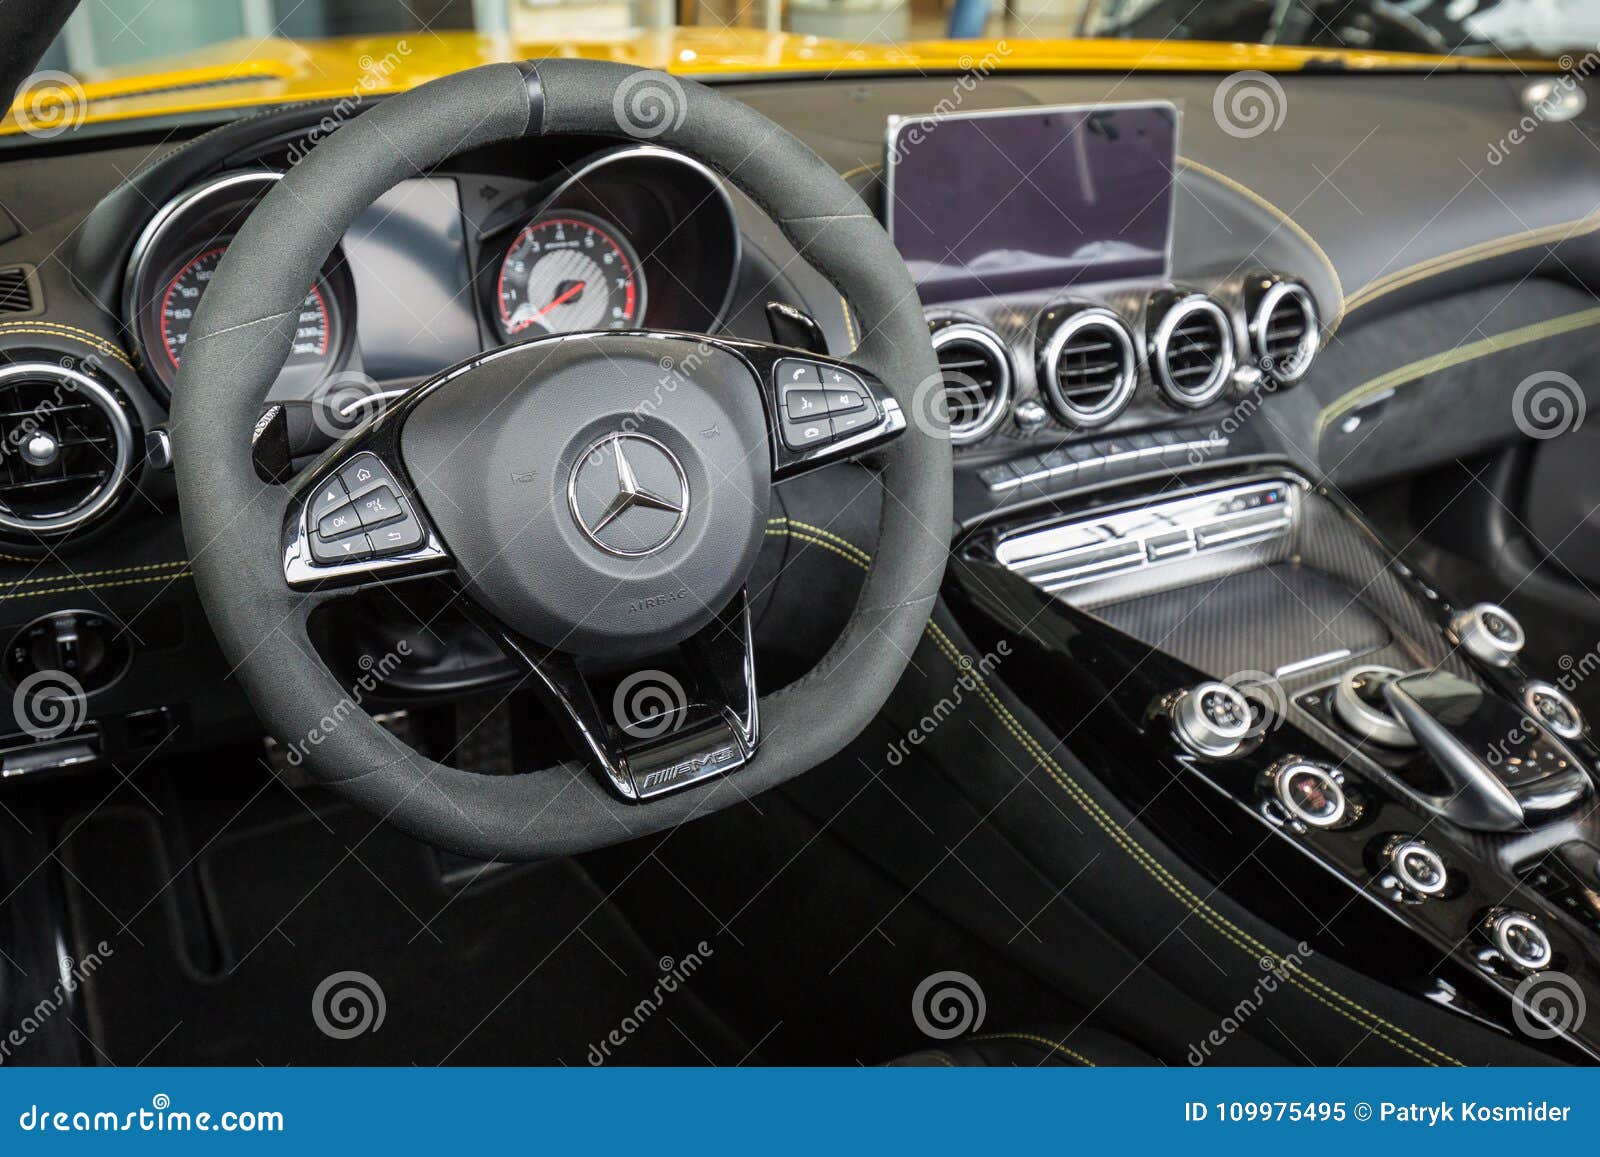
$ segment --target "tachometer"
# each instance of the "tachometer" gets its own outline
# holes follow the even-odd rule
[[[502,261],[496,285],[497,322],[506,338],[531,330],[553,332],[628,328],[640,325],[645,306],[645,285],[637,255],[617,228],[590,215],[572,211],[560,211],[532,220],[513,240]]]
[[[172,277],[160,301],[159,320],[162,342],[172,370],[176,372],[199,299],[212,277],[227,246],[216,246],[195,256]],[[327,292],[320,282],[313,286],[301,305],[295,334],[285,366],[312,364],[325,360],[333,347],[334,323]]]

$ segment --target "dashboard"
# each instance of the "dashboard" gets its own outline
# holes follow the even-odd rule
[[[1512,77],[1284,76],[1294,112],[1288,128],[1249,139],[1233,136],[1209,114],[1215,76],[1006,75],[964,93],[960,113],[1176,109],[1176,139],[1150,151],[1167,165],[1150,191],[1170,196],[1132,264],[1095,261],[1038,282],[952,282],[922,300],[941,373],[913,402],[952,420],[957,518],[962,526],[1137,478],[1272,458],[1351,488],[1458,458],[1518,436],[1504,393],[1527,349],[1544,369],[1582,375],[1596,311],[1577,280],[1600,277],[1592,207],[1600,198],[1589,141],[1600,122],[1545,126],[1508,165],[1470,175],[1462,166],[1519,106]],[[0,285],[14,285],[0,327],[0,443],[27,451],[0,456],[0,548],[25,586],[0,615],[0,640],[29,640],[12,683],[53,646],[58,617],[83,611],[137,625],[137,645],[104,647],[103,683],[89,687],[107,752],[127,747],[145,712],[174,711],[196,736],[237,731],[238,718],[193,592],[162,441],[192,313],[248,212],[302,153],[322,110],[296,106],[172,130],[122,126],[75,141],[23,142],[0,151]],[[527,148],[479,148],[395,185],[338,240],[305,297],[293,351],[270,396],[289,410],[296,455],[311,455],[413,384],[480,352],[555,330],[645,327],[771,340],[767,304],[778,301],[809,316],[828,355],[847,357],[862,336],[858,317],[762,211],[696,160],[647,143],[570,136]],[[890,222],[894,203],[940,207],[939,160],[893,168],[889,133],[905,139],[949,93],[945,78],[885,77],[727,84],[722,90],[797,133]],[[814,491],[819,526],[840,513],[826,472],[786,484],[785,500],[802,509]],[[950,203],[948,229],[987,214]]]

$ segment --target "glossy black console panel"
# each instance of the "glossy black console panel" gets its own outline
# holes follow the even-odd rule
[[[1232,633],[1215,629],[1141,637],[1112,625],[1119,603],[1085,609],[1047,592],[997,561],[995,547],[1018,528],[1048,519],[1042,507],[1022,519],[985,524],[958,543],[946,597],[980,647],[1007,639],[1016,650],[1006,681],[1059,735],[1070,736],[1071,751],[1197,867],[1258,913],[1363,971],[1530,1039],[1562,1057],[1600,1057],[1600,1023],[1544,1024],[1531,1000],[1557,972],[1582,989],[1590,1006],[1600,995],[1600,826],[1590,816],[1594,797],[1583,772],[1583,796],[1526,812],[1526,822],[1504,831],[1475,830],[1439,813],[1413,785],[1407,767],[1427,758],[1416,750],[1401,758],[1347,732],[1327,708],[1330,684],[1353,665],[1376,659],[1403,671],[1440,670],[1475,688],[1473,717],[1486,726],[1524,722],[1517,709],[1530,676],[1515,664],[1491,667],[1457,651],[1446,631],[1459,609],[1391,553],[1340,500],[1279,469],[1271,474],[1299,486],[1303,507],[1291,555],[1278,563],[1284,574],[1318,568],[1318,578],[1347,590],[1387,632],[1368,652],[1302,670],[1217,668],[1245,656],[1264,624],[1240,620]],[[1174,734],[1173,717],[1184,690],[1231,677],[1260,707],[1249,734],[1228,758],[1206,757]],[[1548,941],[1549,961],[1537,970],[1517,966],[1490,924],[1506,912],[1525,913]],[[1084,518],[1103,508],[1152,502],[1149,489],[1132,488],[1054,503],[1057,518]],[[1338,808],[1312,798],[1321,789],[1309,778],[1278,791],[1287,770],[1306,760],[1328,771],[1343,794]],[[1195,475],[1162,487],[1165,497],[1260,479],[1256,476]],[[1575,767],[1594,769],[1600,754],[1585,734],[1558,743]],[[1192,610],[1204,604],[1203,592],[1260,573],[1260,565],[1188,590]],[[1552,777],[1512,770],[1514,789],[1534,793]],[[1493,735],[1468,729],[1474,749],[1492,745]],[[1445,867],[1442,880],[1429,874],[1435,854]],[[1513,739],[1500,759],[1520,758]],[[1557,779],[1575,769],[1552,768]]]

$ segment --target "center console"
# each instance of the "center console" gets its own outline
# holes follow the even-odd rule
[[[1499,606],[1456,604],[1391,550],[1342,499],[1280,464],[1198,468],[1055,497],[969,528],[956,547],[948,598],[963,627],[983,646],[1005,637],[1017,651],[1006,680],[1108,786],[1218,883],[1267,910],[1260,913],[1368,972],[1473,1018],[1573,1055],[1600,1057],[1600,1023],[1551,1015],[1537,988],[1553,980],[1600,1000],[1600,824],[1594,817],[1600,753],[1570,692],[1574,673],[1531,672],[1522,666],[1523,628]]]

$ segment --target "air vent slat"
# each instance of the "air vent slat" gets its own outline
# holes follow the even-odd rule
[[[1169,400],[1185,408],[1199,408],[1217,398],[1226,387],[1234,369],[1232,322],[1219,305],[1204,294],[1190,293],[1168,301],[1164,307],[1152,307],[1152,340],[1151,367],[1153,375]]]
[[[75,369],[48,363],[23,363],[0,367],[0,529],[34,535],[60,534],[104,511],[121,488],[132,460],[133,430],[115,395],[107,387]]]
[[[1090,427],[1107,423],[1123,409],[1138,382],[1132,339],[1121,319],[1109,310],[1091,306],[1065,316],[1043,346],[1040,370],[1041,383],[1057,417],[1069,426]]]
[[[1255,304],[1251,327],[1256,356],[1261,360],[1263,370],[1282,383],[1294,382],[1304,375],[1316,350],[1318,339],[1318,324],[1315,306],[1307,290],[1296,282],[1279,280],[1267,286]]]
[[[31,283],[25,268],[17,266],[0,269],[0,314],[19,314],[32,312],[35,308]]]
[[[962,321],[936,328],[932,336],[942,378],[944,405],[947,411],[952,441],[959,445],[974,442],[990,433],[1003,417],[1010,395],[1012,376],[1009,355],[998,334],[984,326]]]

